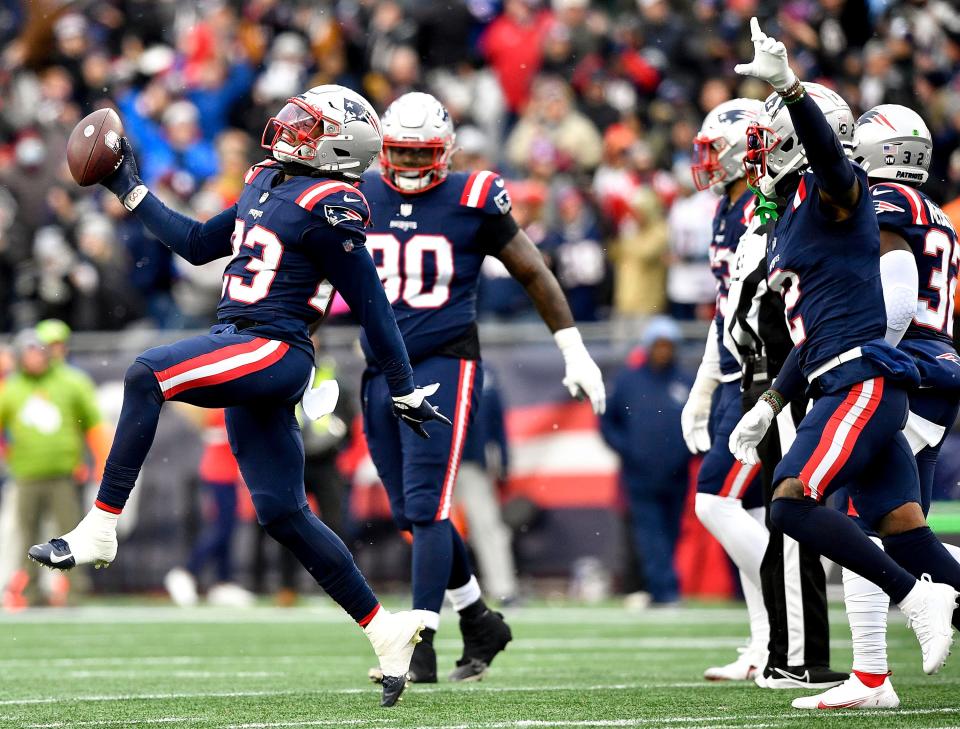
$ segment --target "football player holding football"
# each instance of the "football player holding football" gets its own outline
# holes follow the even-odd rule
[[[415,438],[429,420],[450,424],[426,399],[437,387],[418,388],[395,318],[364,240],[370,210],[355,184],[382,147],[382,133],[376,113],[364,98],[343,86],[318,86],[290,100],[266,125],[261,144],[272,156],[248,170],[239,202],[202,224],[169,210],[141,181],[130,145],[123,139],[120,166],[102,182],[149,231],[195,266],[228,256],[217,320],[210,333],[147,350],[126,371],[122,412],[94,507],[72,532],[30,549],[30,557],[51,568],[68,569],[80,564],[110,565],[117,553],[116,524],[153,441],[162,406],[168,399],[225,411],[230,442],[264,530],[293,552],[328,594],[363,628],[378,655],[384,676],[381,705],[394,705],[405,687],[408,664],[423,625],[415,612],[391,614],[381,607],[342,541],[310,511],[303,486],[304,451],[294,409],[312,380],[313,348],[307,329],[320,322],[334,291],[339,291],[363,325],[369,353],[383,373],[382,416],[394,424],[405,423]]]

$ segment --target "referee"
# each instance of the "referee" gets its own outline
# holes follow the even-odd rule
[[[830,670],[829,628],[824,573],[819,554],[801,546],[770,523],[769,511],[773,490],[772,477],[776,466],[793,441],[796,429],[806,410],[807,401],[797,401],[780,414],[757,449],[763,466],[761,474],[770,539],[761,564],[761,580],[764,600],[770,622],[769,654],[766,669],[755,678],[758,687],[779,689],[832,687],[846,680],[849,675]],[[739,243],[728,298],[727,330],[724,334],[724,344],[741,361],[744,410],[749,410],[774,379],[792,346],[781,297],[767,288],[766,235],[773,223],[761,224],[758,214]]]

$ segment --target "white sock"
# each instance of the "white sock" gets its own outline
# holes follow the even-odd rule
[[[950,544],[944,543],[943,545],[951,555],[956,561],[960,562],[960,547]]]
[[[769,637],[770,623],[763,599],[762,591],[740,570],[742,588],[748,612],[751,632],[749,650],[754,657],[751,659],[761,663],[755,667],[762,668],[766,666],[769,647]]]
[[[481,590],[478,582],[476,576],[472,575],[467,583],[460,587],[447,590],[446,595],[450,600],[455,611],[458,612],[471,605],[481,598]]]
[[[852,668],[857,671],[874,674],[886,674],[889,670],[887,658],[886,631],[889,606],[889,598],[877,585],[843,567],[842,573],[845,605],[852,637],[853,657]],[[870,538],[882,548],[882,542],[875,537]]]
[[[758,523],[742,506],[741,500],[709,494],[697,493],[695,507],[697,516],[701,522],[720,543],[736,565],[755,586],[760,590],[760,565],[769,540],[769,534],[765,527]]]
[[[419,615],[425,628],[434,630],[435,631],[439,629],[440,616],[438,612],[436,612],[425,610],[415,610],[414,612]]]

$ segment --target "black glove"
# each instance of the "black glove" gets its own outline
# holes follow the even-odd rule
[[[117,168],[99,183],[104,186],[119,198],[123,202],[128,194],[138,186],[143,185],[132,148],[125,136],[120,138],[120,147],[122,158]]]
[[[411,393],[407,395],[393,398],[393,411],[396,416],[422,438],[428,439],[430,437],[422,425],[429,421],[437,421],[449,426],[453,425],[451,421],[443,415],[427,401],[426,397],[435,393],[440,386],[435,383],[423,388],[417,388]]]

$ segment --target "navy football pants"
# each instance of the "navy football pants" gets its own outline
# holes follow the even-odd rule
[[[342,541],[308,509],[304,486],[304,450],[294,408],[306,388],[312,364],[309,354],[286,343],[238,332],[233,325],[216,325],[210,333],[148,350],[136,359],[125,377],[123,407],[98,497],[98,507],[120,513],[152,443],[162,405],[168,399],[204,407],[225,408],[228,437],[256,509],[258,520],[268,533],[292,551],[329,595],[360,623],[373,616],[378,604]]]
[[[775,470],[774,485],[791,476],[803,482],[805,495],[821,501],[839,486],[846,486],[857,510],[866,524],[874,528],[883,516],[906,503],[920,499],[916,461],[901,430],[907,411],[907,392],[885,382],[883,378],[873,378],[844,390],[817,399],[798,427],[795,441]]]
[[[462,541],[449,520],[454,488],[469,425],[478,406],[483,374],[480,362],[439,356],[429,358],[414,365],[414,377],[418,387],[439,382],[440,388],[429,401],[452,420],[453,428],[434,422],[425,424],[430,439],[420,438],[393,415],[389,388],[383,375],[374,369],[365,372],[362,389],[364,428],[371,456],[388,494],[395,523],[402,530],[412,531],[414,536],[413,573],[414,608],[439,613],[445,589],[464,586],[472,573]]]
[[[721,383],[714,393],[709,428],[711,439],[711,448],[704,456],[698,473],[697,492],[739,499],[745,509],[763,507],[763,495],[760,483],[760,465],[750,466],[741,463],[734,458],[728,446],[729,437],[743,414],[742,394],[738,382]]]

